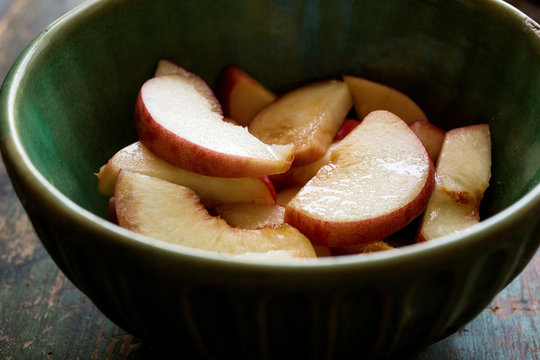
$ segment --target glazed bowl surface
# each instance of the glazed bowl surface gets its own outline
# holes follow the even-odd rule
[[[41,241],[61,270],[113,321],[136,336],[156,344],[172,344],[188,358],[380,358],[413,353],[450,334],[471,320],[524,268],[539,246],[540,218],[540,26],[501,0],[386,0],[289,2],[272,0],[214,2],[210,0],[97,0],[84,3],[49,26],[20,56],[3,84],[0,100],[0,146],[7,171]],[[343,74],[357,75],[395,87],[412,97],[426,112],[431,122],[445,129],[477,123],[490,123],[493,148],[492,180],[481,207],[482,222],[469,231],[383,253],[315,259],[305,262],[230,260],[218,255],[171,245],[123,230],[108,221],[107,199],[98,193],[95,172],[119,149],[137,139],[133,122],[134,101],[143,82],[152,76],[157,61],[164,57],[201,76],[213,88],[224,66],[236,64],[278,94],[307,82]]]

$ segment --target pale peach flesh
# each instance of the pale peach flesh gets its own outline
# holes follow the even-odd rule
[[[246,177],[259,176],[284,172],[290,167],[294,154],[294,144],[272,145],[263,143],[244,128],[224,121],[222,115],[212,109],[212,103],[208,99],[208,94],[201,93],[193,83],[192,78],[179,74],[172,74],[155,77],[145,82],[141,89],[137,100],[135,114],[135,125],[141,141],[155,154],[169,163],[203,175],[222,177]]]
[[[421,119],[412,122],[409,126],[422,142],[426,148],[431,159],[436,162],[440,152],[445,135],[445,131],[429,122],[429,121],[425,119]]]
[[[197,75],[188,71],[176,64],[166,59],[159,59],[155,72],[155,77],[169,75],[177,74],[190,81],[200,94],[203,94],[205,98],[209,101],[212,111],[223,114],[223,110],[219,101],[214,95],[211,89],[204,80],[203,80]]]
[[[296,194],[300,191],[302,187],[300,186],[294,186],[292,187],[285,188],[279,190],[276,195],[276,202],[282,206],[286,206],[289,201],[293,199]]]
[[[231,203],[219,205],[214,207],[214,211],[230,225],[234,227],[238,227],[248,229],[256,229],[268,226],[280,226],[284,224],[284,218],[285,208],[281,205],[277,203],[276,204],[268,205],[249,203]]]
[[[371,112],[377,110],[386,110],[395,114],[408,124],[419,119],[427,119],[427,117],[421,108],[408,96],[398,90],[377,82],[354,76],[342,76],[350,89],[353,98],[355,110],[359,119],[361,119]]]
[[[275,94],[238,67],[234,66],[229,66],[224,71],[220,79],[217,94],[223,109],[224,115],[233,119],[240,125],[247,126],[249,123],[262,108],[273,102],[276,98]]]
[[[277,188],[282,189],[292,187],[303,186],[317,173],[320,168],[330,162],[330,154],[337,143],[350,133],[360,122],[354,119],[346,119],[340,127],[334,138],[333,142],[322,157],[310,163],[303,165],[292,165],[286,172],[270,176],[271,181]]]
[[[222,217],[230,225],[236,227],[248,229],[258,229],[267,226],[275,227],[284,225],[285,205],[289,196],[283,193],[283,205],[279,203],[272,205],[248,204],[224,204],[214,208],[218,215]],[[317,257],[328,257],[334,255],[330,247],[313,245]]]
[[[330,80],[310,84],[299,88],[285,94],[272,103],[261,110],[249,124],[249,131],[265,143],[272,144],[284,144],[295,143],[294,165],[302,165],[310,163],[320,158],[325,154],[333,139],[352,106],[352,99],[347,85],[341,81]]]
[[[321,168],[314,178],[310,180],[286,206],[285,221],[303,232],[314,244],[336,247],[352,246],[381,240],[405,226],[425,210],[434,184],[434,173],[433,164],[421,142],[407,125],[396,116],[386,111],[375,111],[370,114],[344,139],[339,143],[330,155],[331,163]]]
[[[270,205],[275,203],[275,190],[268,177],[226,178],[204,176],[173,165],[163,160],[151,152],[140,142],[138,141],[118,151],[97,174],[99,179],[98,190],[104,195],[111,196],[114,192],[114,186],[118,173],[122,169],[160,178],[176,184],[188,187],[195,191],[200,197],[202,202],[207,206],[211,206],[226,203],[253,203]]]
[[[436,169],[436,184],[420,226],[418,241],[425,241],[430,240],[467,229],[480,221],[480,204],[484,193],[488,186],[491,175],[491,144],[489,127],[486,123],[453,129],[447,132],[439,156]]]
[[[337,248],[331,248],[332,255],[356,255],[391,250],[396,248],[392,246],[383,240],[374,242],[353,246]]]
[[[223,219],[210,215],[195,192],[188,188],[157,178],[122,170],[117,177],[114,200],[119,226],[155,239],[183,246],[233,255],[257,254],[257,256],[266,255],[273,257],[316,257],[315,253],[309,240],[294,228],[285,224],[279,227],[266,227],[255,230],[250,230],[230,227]]]
[[[330,155],[337,144],[337,141],[331,145],[323,156],[315,161],[304,165],[292,166],[285,173],[269,176],[273,184],[279,189],[301,186],[305,185],[310,179],[314,177],[321,167],[330,163]]]

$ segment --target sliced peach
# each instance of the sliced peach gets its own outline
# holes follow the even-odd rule
[[[302,165],[310,163],[322,157],[326,152],[341,125],[352,106],[352,100],[348,87],[344,82],[332,80],[310,84],[287,93],[260,111],[249,125],[249,131],[265,143],[272,144],[295,144],[294,165]]]
[[[268,205],[249,203],[231,203],[219,205],[214,208],[218,215],[222,217],[230,226],[251,229],[256,229],[268,226],[280,226],[284,224],[284,218],[285,208],[279,204]]]
[[[224,115],[233,119],[240,125],[247,126],[249,123],[260,110],[272,102],[276,99],[276,95],[253,78],[241,69],[235,66],[228,66],[224,71],[220,79],[218,88],[217,95],[223,107]]]
[[[294,144],[267,145],[248,132],[246,128],[225,122],[222,115],[212,109],[212,102],[208,100],[209,94],[200,91],[201,86],[196,86],[198,78],[177,74],[155,77],[145,82],[140,91],[137,101],[135,115],[135,125],[141,141],[155,154],[169,163],[203,175],[221,177],[246,177],[259,176],[284,172],[290,167],[294,154]]]
[[[442,147],[436,167],[436,185],[422,220],[418,236],[418,241],[428,241],[449,234],[465,230],[480,221],[479,209],[481,200],[485,191],[489,185],[491,174],[491,144],[489,127],[486,123],[453,129],[447,132]]]
[[[408,124],[419,119],[427,119],[426,115],[420,107],[409,97],[403,93],[395,89],[385,85],[359,77],[351,76],[342,76],[350,89],[354,102],[354,107],[359,119],[361,119],[371,112],[377,110],[386,110],[395,114]]]
[[[434,183],[434,173],[433,164],[420,140],[404,122],[396,116],[386,111],[376,111],[371,113],[345,138],[336,147],[330,157],[331,163],[323,167],[319,171],[286,206],[285,221],[300,230],[315,244],[336,247],[352,246],[381,240],[405,226],[424,211],[432,191]]]
[[[287,172],[281,174],[273,175],[269,177],[274,185],[279,189],[293,187],[302,186],[306,184],[310,179],[314,177],[319,170],[325,165],[330,164],[330,155],[334,148],[336,147],[337,143],[333,143],[326,152],[324,156],[313,162],[308,164],[296,166],[291,166]]]
[[[323,156],[313,162],[303,165],[292,165],[287,172],[270,176],[271,180],[276,187],[282,189],[292,187],[303,186],[312,178],[313,178],[320,168],[330,162],[330,154],[337,143],[343,139],[347,135],[357,126],[361,123],[354,119],[346,119],[342,124],[335,136],[333,142]]]
[[[355,128],[361,123],[358,120],[354,119],[345,119],[341,126],[337,132],[334,138],[334,141],[338,141],[343,139],[344,138]]]
[[[426,148],[431,159],[436,162],[440,152],[445,135],[445,131],[434,125],[425,119],[421,119],[413,122],[409,125],[422,142]]]
[[[118,151],[97,173],[99,180],[98,189],[102,194],[110,196],[114,193],[114,186],[118,173],[122,169],[160,178],[176,184],[191,188],[201,197],[201,201],[207,206],[211,206],[224,203],[253,203],[271,205],[275,203],[276,196],[274,187],[268,177],[225,178],[205,176],[181,168],[168,163],[155,155],[140,142],[136,142]]]
[[[282,206],[286,206],[289,201],[300,191],[301,187],[300,186],[296,187],[292,187],[283,189],[276,193],[276,202]]]
[[[203,94],[206,99],[210,102],[210,106],[211,110],[220,114],[223,114],[223,110],[220,103],[216,97],[214,96],[213,92],[206,82],[196,75],[188,71],[176,64],[166,59],[160,59],[158,62],[155,73],[155,77],[160,76],[177,74],[180,75],[186,79],[190,80],[191,84],[196,88],[199,93]]]
[[[250,230],[230,227],[223,219],[210,215],[195,192],[186,187],[174,184],[161,179],[123,170],[118,175],[115,191],[115,207],[119,225],[132,231],[163,241],[188,247],[228,254],[240,255],[254,253],[260,256],[277,252],[281,255],[288,257],[316,257],[315,253],[309,240],[294,228],[288,225],[283,225],[279,227],[266,227],[255,230]]]
[[[348,255],[363,254],[384,251],[395,249],[394,247],[384,241],[377,241],[375,242],[348,247],[336,248],[331,248],[332,255]]]

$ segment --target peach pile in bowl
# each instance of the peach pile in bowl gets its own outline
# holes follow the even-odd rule
[[[540,48],[539,25],[503,2],[486,0],[430,2],[415,0],[368,1],[307,4],[272,1],[113,1],[90,1],[61,18],[31,43],[15,64],[2,87],[0,102],[1,153],[15,188],[44,246],[66,276],[118,325],[142,339],[160,346],[171,344],[187,358],[381,358],[413,353],[448,335],[471,320],[522,270],[539,246],[540,182]],[[291,96],[296,106],[306,100],[308,114],[315,93],[332,91],[328,104],[335,118],[324,120],[323,140],[305,151],[297,137],[271,134],[269,115]],[[319,200],[332,198],[334,176],[354,182],[352,195],[377,188],[367,206],[367,212],[388,206],[391,193],[408,199],[398,215],[379,221],[355,221],[354,231],[339,222],[358,213],[354,199],[344,196],[336,203]],[[239,198],[254,199],[271,207],[276,204],[275,192],[294,184],[302,187],[274,224],[257,229],[241,229],[248,217],[233,206]],[[419,180],[410,182],[410,177],[392,179],[368,166],[356,166],[358,158],[397,158],[413,153]],[[258,82],[256,101],[236,107],[235,86],[222,85],[223,71],[233,64]],[[153,159],[160,172],[190,171],[190,184],[179,185],[120,163],[121,151]],[[432,206],[447,209],[450,200],[475,215],[465,221],[458,206],[442,224],[468,223],[466,230],[438,233],[442,226],[423,227]],[[457,156],[445,167],[429,142],[439,134]],[[415,105],[412,119],[392,108],[398,93]],[[272,244],[255,248],[260,256],[235,250],[252,239],[263,243],[273,236]],[[233,148],[256,153],[255,160],[223,159]],[[181,244],[160,237],[169,225],[184,236]],[[478,186],[468,192],[456,185],[456,173]],[[392,249],[373,253],[362,248],[378,240]],[[325,212],[333,221],[314,221],[313,208]],[[171,60],[164,74],[155,74],[160,58]],[[275,239],[301,247],[275,248]],[[331,249],[331,256],[314,257],[317,250]],[[263,255],[272,250],[293,259]],[[412,240],[387,239],[397,232]],[[238,124],[225,123],[220,110]],[[169,154],[188,148],[180,157]],[[185,144],[205,144],[195,150]],[[141,223],[151,232],[139,231]]]

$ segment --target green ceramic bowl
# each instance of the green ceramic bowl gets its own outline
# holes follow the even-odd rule
[[[376,358],[417,351],[452,333],[476,316],[527,264],[540,243],[540,26],[513,8],[496,0],[387,0],[333,1],[227,0],[100,0],[87,2],[48,27],[21,55],[3,85],[0,101],[1,152],[16,191],[45,247],[61,269],[105,314],[124,329],[149,342],[174,345],[180,355],[216,358]],[[484,121],[491,125],[493,148],[492,181],[482,207],[483,222],[465,234],[449,236],[393,252],[321,259],[297,264],[239,262],[165,244],[127,231],[107,222],[107,199],[98,194],[95,173],[117,150],[137,139],[133,122],[134,101],[141,84],[151,76],[159,58],[167,58],[202,76],[212,87],[224,65],[236,64],[278,93],[308,81],[344,73],[362,76],[391,85],[410,95],[427,113],[431,121],[446,129]]]

